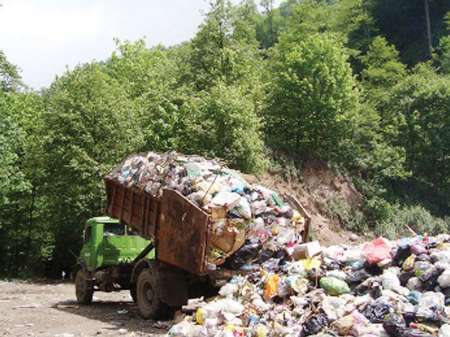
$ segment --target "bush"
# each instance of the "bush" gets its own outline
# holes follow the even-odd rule
[[[402,236],[410,236],[411,232],[408,227],[418,234],[422,234],[427,233],[431,235],[436,235],[448,231],[450,224],[450,218],[443,219],[432,215],[428,210],[421,206],[416,205],[408,206],[397,204],[392,204],[382,198],[376,197],[372,197],[366,201],[364,208],[364,212],[370,227],[377,235],[381,235],[393,239]]]
[[[328,216],[335,220],[338,220],[339,222],[344,228],[352,231],[361,232],[367,231],[368,227],[367,222],[363,214],[360,210],[353,207],[342,198],[340,197],[336,197],[327,201],[326,206],[326,212]]]
[[[399,207],[395,207],[396,211],[390,221],[391,225],[395,228],[397,234],[406,235],[410,233],[405,226],[408,226],[419,234],[427,233],[432,235],[436,235],[448,231],[450,224],[450,219],[444,219],[434,216],[427,210],[421,206],[415,205],[413,206]]]

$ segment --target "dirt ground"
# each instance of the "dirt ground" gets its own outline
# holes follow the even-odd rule
[[[54,337],[113,336],[137,337],[142,336],[165,336],[167,327],[163,328],[157,328],[157,324],[171,325],[165,322],[156,322],[143,320],[138,316],[137,308],[132,301],[128,292],[110,293],[103,293],[99,292],[94,294],[94,303],[86,306],[78,305],[75,300],[74,287],[72,283],[54,283],[6,282],[0,281],[0,336],[49,336]]]

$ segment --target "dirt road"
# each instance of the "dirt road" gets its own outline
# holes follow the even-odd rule
[[[35,336],[68,337],[97,336],[103,337],[112,336],[136,337],[141,336],[166,336],[166,330],[155,328],[155,322],[143,320],[138,316],[137,309],[131,299],[128,292],[112,293],[95,293],[93,304],[86,306],[78,305],[74,299],[74,286],[70,283],[52,283],[4,282],[0,281],[0,336]]]

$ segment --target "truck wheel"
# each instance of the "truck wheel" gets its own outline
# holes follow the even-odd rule
[[[93,296],[93,292],[94,290],[91,282],[88,278],[87,274],[83,270],[79,270],[76,275],[75,282],[75,283],[77,302],[81,304],[90,304],[92,301]]]
[[[140,315],[145,319],[166,319],[169,314],[169,307],[164,303],[161,300],[158,293],[159,286],[157,277],[151,269],[147,268],[142,270],[138,277],[137,282],[136,292],[137,298],[137,303]]]

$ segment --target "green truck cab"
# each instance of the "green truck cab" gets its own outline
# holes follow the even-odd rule
[[[135,299],[136,295],[135,286],[131,280],[131,278],[136,261],[145,258],[150,260],[154,258],[155,254],[152,242],[143,238],[117,220],[106,216],[90,218],[86,223],[83,235],[83,244],[78,261],[78,266],[75,278],[75,283],[77,302],[84,304],[91,303],[94,291],[103,291],[107,292],[125,290],[130,290],[132,298]]]

